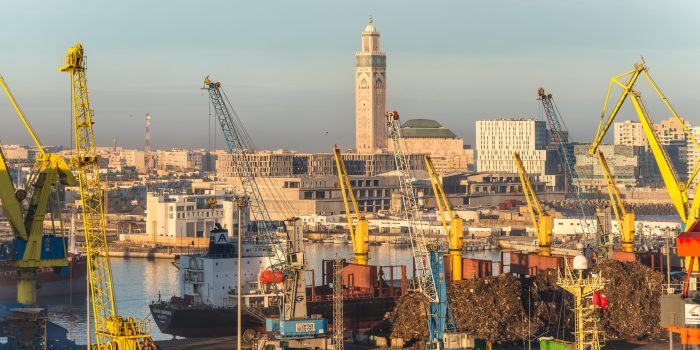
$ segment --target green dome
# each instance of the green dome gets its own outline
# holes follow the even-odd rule
[[[458,138],[450,129],[444,127],[437,121],[430,119],[412,119],[403,123],[401,128],[403,137],[426,138]]]

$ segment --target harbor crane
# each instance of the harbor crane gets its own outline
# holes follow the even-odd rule
[[[67,50],[64,64],[58,70],[70,74],[73,123],[75,142],[75,152],[70,162],[76,171],[80,188],[90,295],[96,340],[96,344],[92,345],[93,349],[113,349],[126,350],[151,349],[155,347],[149,333],[149,322],[118,315],[115,299],[112,274],[108,253],[109,249],[106,234],[106,224],[103,197],[103,191],[93,130],[94,118],[89,102],[84,50],[79,43]]]
[[[59,215],[59,226],[62,232],[52,232],[52,235],[45,235],[44,220],[47,212],[51,212],[52,224],[54,219],[51,207],[52,194],[55,195],[56,205],[60,208],[58,197],[59,186],[76,186],[77,182],[64,158],[59,155],[46,152],[40,141],[11,92],[4,78],[0,75],[0,84],[37,147],[38,153],[30,174],[23,189],[16,189],[10,176],[6,160],[0,148],[0,198],[4,212],[7,217],[14,234],[12,263],[17,269],[17,302],[23,305],[36,305],[37,285],[36,270],[43,267],[67,266],[67,243],[63,233]],[[23,205],[26,199],[27,205]]]
[[[238,172],[244,193],[247,198],[252,220],[257,222],[259,238],[271,247],[269,255],[270,266],[274,275],[282,275],[280,310],[279,318],[266,318],[266,330],[274,335],[275,339],[273,342],[263,338],[257,341],[261,348],[274,347],[307,348],[328,349],[332,348],[327,319],[308,317],[305,276],[305,267],[302,232],[296,218],[290,220],[294,232],[289,242],[293,242],[289,250],[284,248],[276,235],[274,226],[264,201],[252,167],[246,154],[254,146],[226,95],[222,90],[221,83],[211,81],[207,75],[204,80],[204,89],[208,91],[211,103],[221,127],[229,151],[234,157],[234,163]]]
[[[521,158],[517,152],[514,152],[513,156],[516,166],[527,205],[536,234],[538,238],[538,254],[541,256],[551,256],[551,248],[553,233],[553,219],[543,208],[537,196]]]
[[[610,169],[602,151],[598,149],[597,154],[605,178],[610,201],[618,226],[619,231],[621,235],[621,241],[622,249],[624,252],[633,253],[634,251],[635,237],[635,229],[634,225],[635,221],[635,217],[634,212],[626,210],[615,182],[614,177]]]
[[[398,172],[405,219],[410,223],[408,228],[414,261],[414,271],[417,277],[419,290],[426,298],[429,304],[427,312],[429,316],[427,322],[429,332],[428,347],[434,349],[456,349],[465,347],[466,335],[456,331],[456,325],[450,309],[447,297],[447,288],[444,267],[444,253],[438,244],[428,244],[425,234],[424,225],[421,221],[421,214],[413,184],[413,179],[410,173],[410,165],[402,137],[398,111],[385,113],[390,138],[393,146],[395,164]]]
[[[368,251],[369,229],[368,222],[364,215],[360,212],[359,207],[352,188],[341,152],[336,144],[333,151],[336,166],[338,174],[339,183],[343,199],[348,226],[351,237],[355,264],[367,265],[368,260]],[[352,204],[353,214],[350,210],[350,202]],[[353,225],[353,221],[357,222]]]
[[[700,324],[694,315],[698,306],[697,299],[697,261],[700,257],[700,227],[698,223],[698,209],[700,205],[699,186],[697,186],[692,201],[688,193],[690,185],[697,175],[700,164],[700,158],[696,162],[686,184],[680,181],[671,163],[671,159],[659,140],[649,113],[638,90],[634,87],[640,76],[644,77],[668,110],[679,123],[694,149],[700,150],[697,140],[650,76],[643,60],[631,70],[611,78],[595,138],[589,150],[590,155],[595,155],[607,132],[624,103],[629,98],[639,119],[666,188],[672,202],[682,221],[683,230],[676,239],[677,252],[679,256],[685,257],[686,273],[682,291],[668,290],[669,294],[661,296],[661,326],[674,333],[679,333],[684,348],[700,348]],[[609,115],[607,110],[611,92],[615,86],[621,87],[623,91]]]
[[[425,155],[424,159],[429,176],[440,217],[448,242],[448,250],[450,258],[450,268],[451,276],[453,281],[458,281],[462,279],[462,260],[463,238],[463,232],[464,220],[454,213],[448,200],[438,175],[431,159],[429,155]],[[449,224],[445,215],[445,211],[449,218]]]

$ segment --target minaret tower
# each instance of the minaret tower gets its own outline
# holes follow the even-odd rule
[[[387,126],[385,121],[386,83],[386,54],[380,50],[380,35],[374,25],[371,15],[368,24],[362,33],[362,43],[361,50],[356,53],[356,148],[359,153],[372,153],[387,149]]]

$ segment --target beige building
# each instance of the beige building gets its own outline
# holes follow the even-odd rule
[[[644,147],[639,146],[615,145],[605,144],[599,146],[599,150],[603,152],[610,169],[615,179],[616,184],[620,187],[637,187],[658,182],[658,174],[655,165]],[[589,155],[590,144],[578,144],[573,146],[576,158],[575,165],[578,177],[575,184],[585,190],[604,190],[607,185],[601,166],[597,157]]]
[[[403,123],[401,130],[405,147],[408,154],[417,155],[429,154],[437,171],[441,174],[445,174],[459,172],[465,172],[474,162],[474,150],[466,147],[462,138],[457,137],[450,129],[446,128],[436,121],[428,119],[413,119]],[[389,144],[389,151],[393,153],[393,144]]]
[[[257,179],[257,184],[272,220],[283,220],[293,216],[318,214],[323,215],[336,215],[345,213],[342,195],[338,182],[337,176],[294,176],[274,178],[270,177]],[[390,173],[385,176],[351,176],[350,181],[361,211],[367,213],[382,211],[394,210],[401,207],[401,198],[398,194],[399,184],[396,174]],[[237,189],[241,188],[240,178],[234,177],[229,179],[227,185]],[[416,177],[425,179],[427,174],[423,171]],[[425,186],[417,186],[419,193],[423,193]]]
[[[356,52],[356,71],[355,75],[356,103],[356,148],[359,153],[373,153],[387,148],[387,128],[384,115],[386,110],[386,54],[380,50],[380,35],[374,25],[371,16],[369,22],[362,33],[362,39],[361,50]]]
[[[621,122],[615,122],[613,126],[614,130],[614,144],[616,145],[648,147],[648,142],[641,123],[633,121],[628,120]]]
[[[172,150],[158,150],[156,153],[156,158],[157,168],[160,170],[191,171],[197,171],[201,170],[203,156],[206,152],[202,150],[170,149]]]
[[[257,176],[266,177],[320,176],[328,176],[337,175],[335,160],[331,153],[300,153],[284,150],[276,151],[261,151],[245,155],[251,167],[251,171]],[[392,154],[382,153],[374,153],[370,154],[351,152],[343,152],[343,158],[349,175],[375,176],[395,170],[394,158]],[[223,179],[241,176],[241,169],[237,166],[240,155],[220,154],[216,162],[217,176]],[[426,170],[422,155],[411,155],[409,160],[412,170]]]

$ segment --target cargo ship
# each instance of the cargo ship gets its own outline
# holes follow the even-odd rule
[[[216,229],[210,233],[210,243],[206,254],[181,255],[178,260],[180,295],[172,297],[168,300],[151,301],[150,310],[161,333],[190,338],[200,338],[234,336],[237,328],[237,265],[238,255],[236,238],[228,239],[228,230]],[[406,266],[381,266],[344,263],[343,271],[344,326],[355,328],[369,328],[382,321],[386,312],[393,311],[397,298],[407,292]],[[276,275],[269,269],[269,257],[273,246],[256,241],[244,239],[241,243],[242,250],[241,255],[241,327],[244,333],[263,332],[266,318],[279,316],[278,295],[271,291],[270,284],[279,282]],[[330,284],[333,279],[333,261],[324,261],[322,268],[322,283],[318,286],[314,283],[316,271],[308,269],[307,274],[307,307],[309,315],[319,315],[333,323],[333,290]]]

